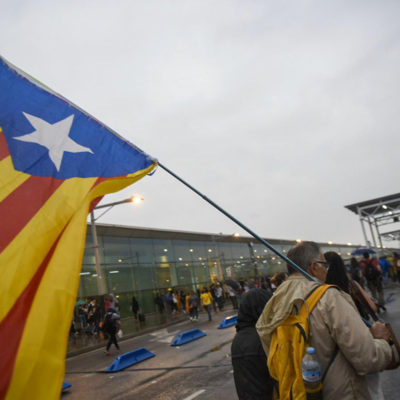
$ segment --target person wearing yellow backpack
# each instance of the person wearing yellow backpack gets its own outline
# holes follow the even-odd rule
[[[288,258],[317,280],[311,281],[288,265],[288,278],[277,289],[263,311],[256,325],[257,330],[268,359],[268,366],[271,377],[276,381],[274,399],[286,400],[307,400],[306,389],[302,378],[301,363],[307,347],[312,346],[321,366],[322,394],[324,400],[372,400],[365,384],[365,374],[384,370],[392,361],[394,354],[389,342],[390,334],[385,325],[378,321],[369,329],[361,318],[350,296],[336,287],[322,284],[326,278],[328,265],[318,245],[313,242],[302,242],[289,251]]]

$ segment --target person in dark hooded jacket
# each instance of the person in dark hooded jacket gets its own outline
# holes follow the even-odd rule
[[[119,352],[120,347],[119,347],[116,335],[120,325],[119,324],[120,316],[117,312],[113,307],[109,307],[103,321],[103,331],[109,335],[109,340],[105,352],[108,356],[111,354],[109,350],[113,342]]]
[[[238,315],[238,322],[236,326],[237,331],[231,346],[231,353],[235,385],[239,400],[272,400],[273,383],[268,371],[267,364],[267,359],[258,334],[255,327],[256,323],[272,293],[268,290],[258,288],[249,290],[244,297],[240,305]]]

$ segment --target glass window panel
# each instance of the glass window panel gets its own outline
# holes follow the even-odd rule
[[[108,265],[104,267],[104,273],[108,290],[109,293],[120,294],[127,291],[132,291],[134,286],[133,270],[130,265],[124,264],[118,264]]]
[[[210,273],[208,265],[209,264],[205,261],[202,261],[198,262],[194,262],[192,265],[192,272],[194,276],[194,279],[199,287],[207,287],[210,285],[211,281]]]
[[[232,259],[232,252],[230,243],[225,243],[219,242],[217,243],[219,256],[220,258],[222,263],[230,262]]]
[[[194,262],[201,262],[207,259],[207,256],[206,243],[204,242],[191,241],[190,243],[189,252],[191,256],[191,261]]]
[[[101,239],[103,239],[102,250],[103,248],[104,259],[103,264],[106,265],[115,263],[130,262],[132,258],[131,250],[129,244],[129,238],[115,237],[105,236]]]
[[[180,262],[191,261],[192,259],[192,252],[188,251],[191,249],[194,251],[192,244],[193,243],[189,241],[185,241],[177,240],[173,242],[174,252],[176,257],[175,261]]]
[[[141,265],[135,265],[133,269],[134,283],[134,290],[143,290],[152,289],[158,286],[158,282],[156,278],[155,268],[149,265],[139,264]]]
[[[183,265],[185,264],[179,263],[176,267],[176,274],[178,285],[181,288],[185,288],[188,290],[192,290],[195,284],[194,279],[190,265],[188,266]]]
[[[154,251],[154,255],[155,261],[159,263],[163,263],[174,262],[176,259],[174,252],[174,249],[172,245],[172,241],[170,240],[158,239],[154,239],[153,241]]]
[[[250,258],[250,252],[249,247],[247,243],[233,243],[231,244],[232,254],[232,258],[237,261],[240,260],[246,260]]]
[[[154,254],[153,241],[152,239],[130,238],[130,244],[132,259],[133,264],[139,264],[143,266],[154,266]]]
[[[156,265],[156,271],[155,269],[156,277],[156,287],[161,288],[171,288],[175,287],[179,285],[176,269],[175,263],[160,263]]]
[[[78,292],[78,297],[85,298],[91,296],[96,296],[99,292],[97,282],[97,277],[96,270],[94,265],[83,265],[80,277],[80,282]]]

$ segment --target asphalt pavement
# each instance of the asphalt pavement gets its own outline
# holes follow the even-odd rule
[[[225,318],[235,314],[231,309],[213,315],[213,321],[209,322],[206,314],[201,314],[198,322],[193,322],[188,319],[184,322],[124,341],[120,342],[121,354],[143,347],[157,355],[120,372],[112,373],[104,372],[118,354],[113,346],[111,356],[106,356],[103,349],[98,349],[66,359],[65,381],[73,385],[62,394],[62,400],[83,399],[87,400],[118,399],[155,399],[164,400],[221,399],[225,397],[232,399],[237,399],[233,381],[232,369],[230,357],[230,346],[235,333],[235,328],[217,329],[220,322]],[[179,333],[197,328],[204,332],[207,336],[180,346],[174,347],[170,345],[172,341]]]
[[[194,400],[237,399],[234,383],[230,355],[230,348],[235,332],[235,328],[217,329],[218,325],[225,317],[235,315],[232,310],[213,314],[213,321],[209,322],[205,314],[201,314],[199,322],[186,321],[120,342],[121,354],[143,347],[157,355],[120,372],[106,373],[106,369],[118,354],[113,346],[111,356],[105,355],[103,348],[68,358],[66,362],[66,370],[65,381],[73,385],[62,394],[62,400],[85,399],[106,400],[110,399],[123,400],[136,399],[153,400]],[[390,323],[400,339],[400,286],[391,284],[385,290],[385,295],[387,312],[379,314],[381,318]],[[396,400],[400,398],[400,368],[392,371],[385,371],[380,374],[381,384],[386,400]],[[207,336],[180,346],[174,347],[170,345],[173,339],[180,333],[196,327],[207,334]]]

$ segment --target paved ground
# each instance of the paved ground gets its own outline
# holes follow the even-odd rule
[[[228,393],[228,398],[237,399],[233,383],[232,370],[230,358],[230,344],[234,336],[235,331],[234,327],[223,329],[216,329],[223,318],[233,314],[229,311],[215,315],[212,322],[208,322],[205,315],[201,315],[199,322],[186,321],[173,326],[122,342],[121,347],[122,353],[143,347],[156,354],[156,356],[121,372],[108,374],[103,372],[112,362],[114,357],[106,356],[103,349],[96,350],[67,359],[66,366],[67,370],[65,380],[73,385],[64,393],[62,397],[67,400],[80,399],[150,399],[169,400],[190,399],[194,395],[200,399],[223,399]],[[207,336],[181,346],[173,347],[169,345],[174,337],[181,332],[192,328],[200,328]],[[114,350],[113,356],[117,355]]]
[[[116,355],[106,357],[102,348],[67,359],[66,364],[67,370],[65,380],[73,386],[63,394],[62,400],[86,399],[105,400],[109,399],[126,400],[130,399],[161,400],[193,400],[238,399],[234,387],[230,355],[230,345],[235,333],[235,328],[217,329],[218,324],[225,316],[232,315],[232,310],[213,316],[214,321],[208,322],[206,316],[202,314],[200,322],[194,323],[187,321],[121,342],[121,353],[142,347],[154,352],[157,356],[117,373],[105,373],[104,371],[111,363]],[[388,300],[387,311],[380,316],[391,323],[400,338],[400,286],[393,286],[386,289],[384,297]],[[381,374],[381,381],[386,400],[396,400],[400,398],[400,369],[392,371],[386,371]],[[207,333],[207,336],[179,347],[171,347],[170,343],[179,332],[194,328],[198,328]]]

